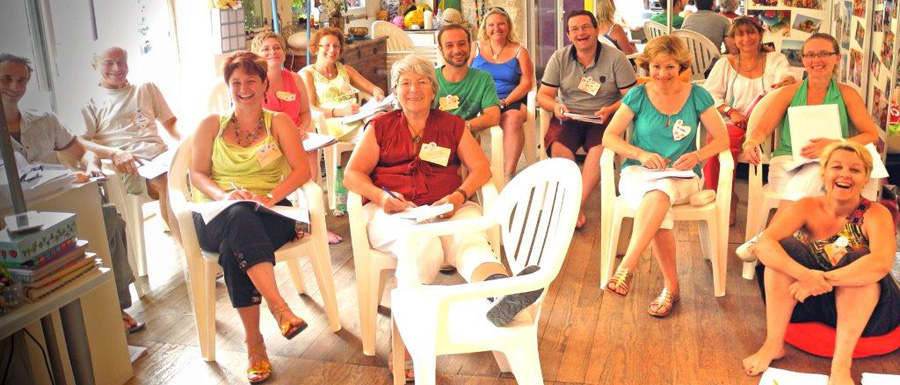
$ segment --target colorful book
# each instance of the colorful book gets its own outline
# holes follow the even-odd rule
[[[84,248],[74,251],[55,261],[53,265],[49,265],[41,268],[39,272],[29,275],[20,275],[10,272],[13,280],[27,285],[44,279],[46,277],[54,275],[56,273],[81,260],[95,255],[91,253],[85,253]]]
[[[68,283],[89,272],[97,270],[100,264],[97,260],[95,262],[88,265],[77,270],[72,270],[65,275],[46,285],[36,288],[27,288],[25,297],[29,301],[36,301],[62,287]]]
[[[86,240],[79,240],[73,237],[60,244],[44,253],[40,256],[17,266],[8,266],[10,273],[20,276],[31,276],[36,274],[36,272],[44,267],[58,262],[58,260],[72,255],[74,251],[81,250],[82,254],[88,244]]]
[[[58,268],[41,278],[22,285],[26,288],[38,288],[47,285],[68,274],[72,271],[77,270],[88,265],[89,264],[94,263],[97,258],[96,254],[92,253],[87,253],[78,258],[71,261],[65,265]]]
[[[29,214],[29,222],[39,224],[43,227],[40,230],[23,234],[11,234],[7,229],[0,232],[0,262],[8,266],[18,266],[39,256],[69,239],[76,236],[76,230],[75,215],[71,213],[43,212],[34,212]]]

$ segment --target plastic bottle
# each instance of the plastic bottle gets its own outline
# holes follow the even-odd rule
[[[344,187],[343,182],[343,172],[341,166],[337,167],[335,186],[336,206],[335,204],[336,210],[342,213],[346,213],[347,209],[346,205],[348,193],[348,190]]]

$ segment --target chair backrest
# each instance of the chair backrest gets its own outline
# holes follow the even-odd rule
[[[189,206],[191,193],[188,173],[192,156],[192,145],[193,135],[184,138],[170,164],[169,175],[167,183],[169,202],[171,208],[176,217],[180,238],[180,243],[189,264],[193,262],[193,256],[200,256],[200,247],[193,221],[192,212]]]
[[[223,82],[217,82],[210,92],[208,99],[207,109],[209,113],[215,113],[230,110],[232,105],[230,97],[228,93],[228,86]]]
[[[412,51],[414,45],[412,41],[406,33],[400,28],[386,21],[374,21],[371,27],[371,36],[375,38],[383,36],[387,36],[387,52],[398,51]]]
[[[667,34],[667,26],[660,23],[647,20],[649,21],[645,21],[643,29],[648,41],[660,36]]]
[[[720,49],[706,37],[696,32],[687,30],[676,30],[671,34],[682,39],[686,44],[693,58],[691,68],[692,80],[705,80],[705,72],[721,55]]]
[[[768,93],[761,99],[756,104],[753,108],[747,121],[747,126],[748,132],[755,130],[763,116],[769,113],[771,106],[779,92],[783,91],[783,88],[779,88]],[[769,159],[774,146],[777,144],[778,130],[774,130],[772,134],[766,140],[761,146],[764,158]]]
[[[507,260],[512,273],[516,274],[527,266],[536,265],[549,272],[551,277],[555,277],[561,268],[573,234],[580,204],[582,189],[581,175],[576,163],[559,157],[540,161],[525,169],[506,185],[488,215],[501,224],[500,231]]]

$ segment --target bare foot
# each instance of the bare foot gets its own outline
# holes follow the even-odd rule
[[[855,383],[852,378],[850,369],[849,368],[845,369],[832,369],[829,376],[828,385],[854,385]]]
[[[746,375],[753,376],[759,375],[767,369],[772,361],[777,360],[785,356],[783,345],[771,348],[764,345],[757,352],[743,360],[743,367]]]
[[[328,243],[331,244],[337,244],[341,242],[342,242],[343,238],[331,231],[327,231]]]
[[[586,221],[586,218],[583,212],[579,211],[579,216],[576,223],[576,229],[578,229],[582,228]]]

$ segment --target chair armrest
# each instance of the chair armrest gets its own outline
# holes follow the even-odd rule
[[[730,153],[730,150],[727,149],[717,154],[720,166],[719,178],[717,184],[717,191],[723,191],[723,189],[731,190],[733,184],[735,163],[734,165],[734,160]]]
[[[601,181],[601,193],[603,197],[609,197],[614,200],[616,196],[615,191],[615,152],[605,147],[602,152],[600,161]]]
[[[325,206],[323,198],[323,191],[319,185],[312,180],[309,180],[302,185],[300,189],[306,197],[311,225],[311,231],[316,234],[326,234],[327,228],[326,230]],[[295,200],[294,204],[295,208],[299,203]]]
[[[482,201],[482,205],[483,213],[487,213],[493,208],[497,201],[499,195],[498,190],[496,186],[493,181],[489,181],[480,188],[480,190]]]
[[[491,180],[494,182],[494,185],[502,189],[505,184],[505,179],[503,166],[504,160],[503,133],[502,129],[498,126],[493,126],[488,129],[490,134],[490,149],[491,147],[490,163],[492,174]]]
[[[311,121],[315,128],[317,133],[327,135],[329,135],[327,126],[327,122],[324,114],[319,111],[314,110],[310,108],[311,117]]]

